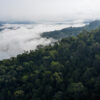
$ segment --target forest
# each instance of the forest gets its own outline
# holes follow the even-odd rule
[[[45,32],[40,36],[48,38],[53,38],[58,40],[62,39],[66,37],[73,36],[77,36],[79,33],[85,31],[83,30],[91,31],[100,27],[100,20],[96,20],[94,21],[90,21],[92,22],[85,23],[85,26],[79,27],[71,27],[65,28],[61,30],[57,30],[49,32]]]
[[[22,54],[17,55],[17,57],[14,57],[0,61],[0,100],[100,100],[100,28],[97,29],[90,32],[86,31],[82,32],[76,36],[73,36],[62,39],[55,43],[45,47],[41,45],[40,44],[36,50],[32,50],[29,52],[25,52]]]

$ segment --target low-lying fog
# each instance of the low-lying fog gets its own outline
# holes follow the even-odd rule
[[[47,45],[51,43],[51,42],[55,42],[55,40],[51,39],[44,38],[40,36],[43,32],[47,32],[56,30],[60,30],[67,27],[73,26],[75,27],[85,25],[83,24],[75,24],[71,25],[65,24],[56,24],[58,25],[54,24],[29,24],[25,25],[19,24],[5,24],[2,26],[0,26],[0,29],[4,29],[1,31],[0,32],[0,60],[5,59],[16,56],[18,54],[20,54],[24,52],[24,51],[35,50],[37,46],[38,45],[42,44],[43,45]]]

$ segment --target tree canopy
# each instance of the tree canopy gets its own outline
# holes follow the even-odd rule
[[[44,47],[40,47],[36,50],[34,51],[26,52],[10,59],[0,61],[0,100],[100,100],[100,27],[99,29],[89,32],[84,31],[84,33],[80,33],[77,37],[71,37],[65,38],[55,43],[53,46],[51,45]]]

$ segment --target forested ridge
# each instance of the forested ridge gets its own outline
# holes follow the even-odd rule
[[[45,32],[40,36],[48,38],[53,38],[58,40],[66,37],[72,36],[76,36],[81,32],[85,30],[90,31],[94,30],[95,29],[100,27],[100,20],[94,20],[96,21],[92,21],[85,25],[86,26],[78,27],[71,27],[65,28],[61,30],[57,30],[49,32]]]
[[[71,37],[65,38],[57,42],[53,45],[45,46],[47,47],[39,46],[38,46],[37,50],[28,52],[21,54],[16,57],[12,57],[11,59],[0,61],[0,100],[100,100],[100,28],[98,28],[98,29],[91,32],[84,31],[84,33],[80,33],[77,37]]]

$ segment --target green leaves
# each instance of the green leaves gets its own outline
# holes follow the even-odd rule
[[[100,35],[100,30],[95,30],[97,31],[89,32],[91,33],[85,31],[76,37],[71,37],[63,39],[53,45],[45,46],[47,47],[39,46],[37,50],[35,51],[26,52],[22,54],[17,56],[17,57],[6,60],[0,61],[0,100],[99,100],[100,98],[100,46],[100,41],[99,33]],[[67,30],[62,30],[65,35],[67,33],[64,33]]]

